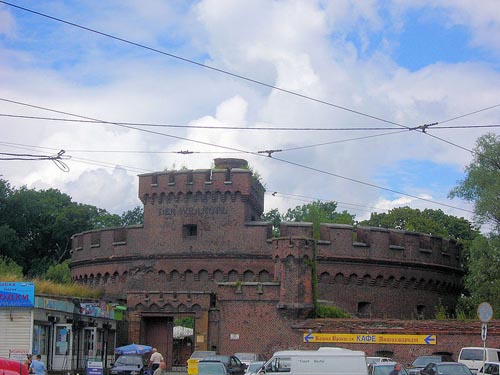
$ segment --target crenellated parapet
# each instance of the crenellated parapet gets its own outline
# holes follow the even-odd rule
[[[350,225],[338,224],[321,224],[320,229],[320,238],[318,242],[317,253],[318,259],[341,258],[341,257],[371,261],[376,259],[380,260],[410,262],[460,269],[461,246],[454,239],[446,239],[421,233],[374,227],[354,227]],[[288,237],[301,236],[307,238],[313,238],[313,228],[311,223],[292,222],[294,223],[281,223],[280,232],[282,237]]]
[[[174,203],[186,203],[189,199],[195,202],[224,202],[228,199],[234,201],[239,199],[251,208],[251,215],[256,221],[264,211],[264,194],[265,190],[261,183],[255,178],[246,161],[242,159],[215,159],[215,167],[210,169],[165,171],[139,175],[139,197],[145,206],[145,213],[151,205],[158,205]]]

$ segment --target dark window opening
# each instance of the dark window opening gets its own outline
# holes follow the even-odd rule
[[[158,175],[156,174],[154,174],[150,177],[152,177],[152,181],[151,184],[154,185],[158,185]]]
[[[425,305],[417,305],[416,310],[417,310],[417,314],[418,318],[424,318],[425,310]]]
[[[367,302],[358,302],[357,315],[362,318],[370,318],[371,316],[371,303]]]
[[[197,225],[195,224],[185,224],[183,227],[183,236],[186,237],[192,237],[197,236]]]
[[[187,184],[192,184],[193,182],[193,174],[192,172],[188,172],[187,175]]]
[[[216,295],[215,293],[211,293],[210,296],[210,306],[211,308],[215,308],[216,306],[216,299],[217,301]]]

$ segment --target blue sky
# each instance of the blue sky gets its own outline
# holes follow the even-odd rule
[[[299,195],[352,203],[366,209],[352,212],[363,220],[375,206],[380,213],[403,204],[418,208],[440,208],[451,214],[473,218],[468,203],[447,199],[448,193],[464,175],[464,168],[472,159],[471,154],[449,143],[470,149],[486,129],[437,129],[427,131],[444,141],[413,131],[359,140],[355,139],[464,115],[500,103],[500,3],[486,0],[479,7],[456,1],[262,1],[205,0],[188,2],[92,1],[43,1],[11,0],[14,4],[156,49],[332,104],[328,105],[275,90],[89,32],[0,3],[0,98],[109,121],[200,126],[239,126],[240,130],[181,128],[154,128],[161,135],[110,125],[0,117],[2,132],[1,152],[52,152],[67,149],[69,172],[65,173],[49,162],[2,161],[2,176],[14,185],[38,188],[56,187],[79,201],[120,213],[141,203],[137,200],[137,174],[169,168],[208,168],[215,157],[238,157],[247,159],[271,190],[291,194],[266,197],[266,209],[285,209],[304,203],[289,196]],[[499,107],[446,123],[450,125],[499,124]],[[61,117],[55,113],[0,100],[0,114]],[[258,156],[260,149],[294,149],[274,155],[279,160]],[[262,127],[299,127],[301,131],[249,130]],[[304,130],[317,127],[348,129],[325,131]],[[188,149],[197,153],[189,155],[171,153]],[[229,153],[231,148],[248,152]],[[378,132],[367,128],[386,127]]]

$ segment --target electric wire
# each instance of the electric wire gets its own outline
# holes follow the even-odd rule
[[[372,138],[390,135],[398,134],[403,132],[407,132],[407,130],[399,130],[397,131],[396,131],[361,137],[352,138],[321,143],[303,146],[293,147],[285,149],[277,150],[272,150],[274,151],[285,152],[290,151],[294,151],[302,149],[317,147],[334,144],[342,143],[359,140]]]
[[[307,196],[288,193],[270,190],[264,194],[269,195],[274,197],[278,197],[282,196],[282,197],[287,199],[291,199],[304,202],[318,202],[316,201],[325,202],[332,201],[336,203],[338,207],[342,207],[350,209],[369,212],[373,212],[372,210],[390,211],[388,209],[377,207],[363,205],[333,200],[326,199]]]
[[[155,172],[151,170],[130,166],[123,165],[116,163],[110,163],[101,161],[70,156],[65,155],[63,159],[70,159],[74,161],[91,165],[96,165],[111,168],[119,168],[130,171],[135,173],[140,172],[142,173],[147,172]],[[21,149],[35,152],[39,149],[55,149],[46,147],[22,144],[6,142],[0,142],[0,144],[8,147]],[[55,159],[60,162],[61,157]],[[50,160],[55,161],[52,159],[42,159],[45,160]],[[21,159],[24,160],[32,160],[30,159]],[[66,167],[68,170],[69,172],[69,167]],[[63,151],[68,151],[67,149]]]
[[[399,191],[363,181],[326,171],[313,167],[280,158],[266,156],[260,153],[227,146],[219,145],[213,143],[197,140],[187,138],[145,129],[137,128],[132,126],[109,123],[111,125],[131,129],[150,134],[163,136],[198,144],[207,145],[228,150],[235,151],[250,155],[269,158],[283,163],[330,176],[378,189],[413,198],[419,200],[438,205],[470,213],[474,213],[472,211],[457,207],[444,203],[435,201]],[[24,106],[40,109],[47,111],[63,114],[86,119],[97,120],[90,117],[80,115],[48,108],[9,100],[6,101]]]
[[[191,129],[224,130],[247,130],[252,131],[256,130],[277,131],[370,131],[391,130],[395,127],[306,127],[272,126],[258,126],[254,127],[240,126],[185,125],[177,124],[146,123],[138,122],[128,122],[116,121],[112,122],[106,121],[97,121],[78,119],[56,118],[52,117],[34,116],[0,113],[0,117],[53,121],[96,124],[107,124],[105,123],[147,127],[159,127],[172,128]],[[487,124],[483,125],[467,125],[445,126],[432,126],[432,130],[439,129],[464,129],[495,128],[500,127],[500,124]],[[408,129],[410,130],[419,130],[421,126]]]
[[[274,90],[299,97],[304,99],[322,104],[375,120],[395,125],[399,127],[409,128],[401,124],[372,115],[342,106],[290,90],[286,89],[235,73],[226,70],[202,63],[177,55],[139,43],[135,42],[107,33],[56,17],[27,8],[16,5],[3,0],[0,0],[0,3],[34,14],[90,32],[141,48],[157,53],[211,70],[220,73],[265,87]]]
[[[303,94],[273,85],[248,77],[219,68],[205,64],[177,55],[165,51],[150,47],[140,43],[135,42],[107,33],[56,17],[40,12],[4,1],[0,0],[1,3],[23,11],[38,15],[46,18],[55,21],[68,25],[118,41],[157,53],[192,64],[236,78],[237,78],[268,88],[282,92],[312,101],[332,107],[352,113],[379,121],[387,123],[411,130],[415,129],[398,123],[342,106]],[[500,104],[492,106],[446,120],[441,122],[447,122],[500,106]],[[470,152],[472,151],[436,136],[434,138]]]
[[[441,124],[452,121],[469,116],[475,114],[491,109],[495,108],[500,107],[500,103],[495,105],[494,105],[484,108],[477,110],[461,115],[454,117],[437,123]]]

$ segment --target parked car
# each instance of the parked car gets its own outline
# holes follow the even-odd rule
[[[225,365],[228,370],[230,374],[234,374],[236,375],[240,374],[244,374],[247,367],[247,365],[241,362],[236,356],[232,355],[211,355],[213,356],[208,356],[203,359],[203,362],[207,362],[216,361],[221,362]],[[198,362],[201,363],[202,361]]]
[[[419,375],[421,370],[425,368],[429,363],[450,362],[454,362],[450,355],[429,355],[427,356],[420,356],[415,359],[412,363],[408,365],[407,370],[410,375]]]
[[[258,374],[259,370],[262,368],[265,363],[265,361],[254,361],[249,364],[245,372],[245,375],[254,375]],[[500,374],[496,374],[494,375],[498,375]]]
[[[430,363],[422,370],[420,372],[421,375],[473,375],[469,368],[465,365],[461,363],[457,362],[441,362],[439,363]]]
[[[229,375],[229,373],[226,367],[222,362],[212,361],[199,361],[198,364],[198,375]]]
[[[474,374],[482,367],[484,362],[500,362],[500,349],[493,348],[473,347],[465,347],[460,350],[458,358],[458,362],[465,364]]]
[[[217,354],[216,353],[215,351],[193,351],[189,359],[194,359],[201,360],[208,356],[212,356]]]
[[[28,370],[27,366],[22,363],[22,362],[11,359],[4,358],[0,358],[0,374],[5,375],[28,375]]]
[[[371,363],[368,367],[368,374],[371,375],[389,375],[389,373],[393,370],[396,363],[397,362],[392,362],[382,361],[384,362],[379,362]],[[401,366],[401,370],[399,374],[400,375],[409,375],[407,370],[406,369],[402,364]]]
[[[123,355],[119,356],[110,369],[109,372],[110,375],[144,375],[144,373],[147,368],[147,362],[144,356],[137,354],[131,355]]]
[[[251,363],[257,361],[265,361],[265,358],[263,354],[257,353],[238,352],[234,354],[240,361],[244,363],[248,366]]]
[[[373,363],[384,362],[393,362],[393,359],[388,357],[384,357],[368,356],[370,357],[366,357],[367,366]]]
[[[482,366],[477,373],[477,375],[500,375],[500,362],[485,362],[484,371]],[[470,371],[473,372],[473,370]]]

